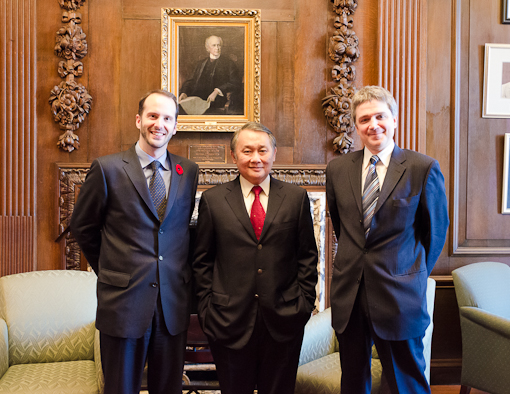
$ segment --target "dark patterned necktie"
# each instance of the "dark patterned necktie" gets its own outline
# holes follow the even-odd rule
[[[376,165],[380,158],[376,155],[373,155],[370,159],[370,164],[367,176],[365,181],[364,190],[362,197],[363,217],[363,221],[365,232],[365,238],[367,238],[369,233],[372,220],[379,195],[380,189],[378,176],[376,170]]]
[[[255,195],[255,198],[251,209],[250,220],[256,235],[257,239],[259,239],[263,228],[265,217],[265,212],[263,207],[260,201],[260,197],[259,196],[262,190],[261,186],[255,186],[251,189]]]
[[[157,211],[160,222],[163,220],[167,204],[166,189],[163,178],[159,171],[161,164],[159,161],[155,160],[150,165],[152,169],[153,173],[149,185],[149,189],[152,199]]]

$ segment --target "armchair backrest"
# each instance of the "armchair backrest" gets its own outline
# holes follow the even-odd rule
[[[459,307],[477,307],[497,315],[510,319],[510,267],[505,264],[496,262],[481,262],[467,265],[457,269],[452,272],[457,299]]]
[[[4,319],[7,325],[8,335],[9,365],[33,363],[84,360],[93,360],[93,347],[95,331],[95,316],[97,303],[96,292],[96,277],[94,273],[75,271],[37,271],[0,277],[0,317]]]

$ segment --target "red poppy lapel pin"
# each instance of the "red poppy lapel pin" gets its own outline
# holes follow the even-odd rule
[[[176,167],[176,172],[180,175],[184,174],[183,173],[183,170],[181,166],[182,165],[177,164]]]

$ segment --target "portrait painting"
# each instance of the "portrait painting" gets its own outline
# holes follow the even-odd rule
[[[485,44],[484,79],[483,104],[482,115],[485,118],[510,118],[510,44]]]
[[[232,10],[162,9],[162,88],[173,92],[179,100],[179,118],[178,129],[185,131],[234,131],[240,126],[248,121],[258,121],[260,117],[259,109],[260,89],[260,10]]]

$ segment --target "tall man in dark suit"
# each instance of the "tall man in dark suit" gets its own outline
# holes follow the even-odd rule
[[[314,307],[317,276],[317,254],[309,201],[306,191],[300,187],[276,180],[269,175],[275,158],[276,142],[272,133],[261,124],[250,122],[234,133],[231,143],[231,153],[241,175],[235,180],[215,187],[203,193],[200,203],[196,246],[193,266],[199,299],[199,317],[204,331],[208,338],[216,365],[222,394],[252,394],[256,385],[260,394],[293,394],[304,328]]]
[[[223,42],[222,38],[214,35],[207,38],[205,42],[205,47],[209,55],[207,58],[200,60],[196,66],[192,77],[183,83],[180,89],[179,102],[189,96],[196,96],[211,103],[210,108],[204,113],[207,115],[214,114],[243,114],[243,104],[242,80],[235,62],[226,56],[221,56]],[[224,107],[229,102],[228,113]]]
[[[138,142],[127,151],[99,158],[94,161],[80,192],[71,222],[72,232],[91,266],[98,276],[97,294],[98,298],[96,325],[101,334],[101,355],[105,380],[105,394],[139,393],[145,361],[148,360],[148,384],[150,393],[181,393],[181,388],[186,332],[189,323],[191,266],[188,260],[189,224],[194,205],[198,176],[198,165],[188,160],[167,152],[167,144],[175,133],[178,113],[175,95],[165,91],[152,91],[140,100],[136,124],[141,133]]]
[[[335,259],[331,289],[332,323],[338,337],[342,369],[341,394],[370,393],[371,383],[370,361],[372,342],[376,345],[391,393],[430,393],[430,388],[426,378],[422,339],[430,321],[426,304],[427,280],[445,243],[448,219],[444,180],[437,161],[422,154],[400,148],[394,144],[393,137],[397,122],[397,106],[394,99],[385,88],[370,86],[357,91],[352,100],[352,115],[358,135],[366,147],[362,150],[342,156],[330,162],[327,168],[327,199],[333,225],[338,241],[338,252]]]

